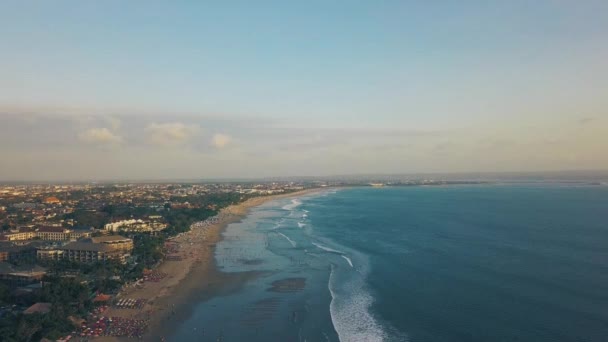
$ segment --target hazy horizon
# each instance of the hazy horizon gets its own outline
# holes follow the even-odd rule
[[[314,1],[304,3],[266,2],[254,5],[246,2],[214,3],[162,3],[106,1],[102,3],[5,1],[0,6],[0,38],[4,43],[0,61],[0,181],[48,181],[202,179],[245,179],[370,174],[436,174],[506,172],[608,171],[608,23],[605,19],[608,2],[513,1],[508,3],[462,2],[428,3],[395,1],[339,4]]]
[[[159,184],[180,183],[184,184],[209,183],[244,183],[267,182],[311,182],[326,181],[333,182],[337,181],[346,182],[378,181],[382,182],[399,181],[411,181],[432,180],[440,181],[505,182],[608,182],[608,170],[560,170],[562,171],[516,172],[460,172],[448,173],[444,172],[428,173],[378,174],[343,174],[308,176],[304,175],[294,176],[254,177],[180,178],[130,178],[96,179],[77,178],[67,179],[0,180],[0,184],[34,184],[38,185],[45,184],[87,184],[91,183],[104,184]]]

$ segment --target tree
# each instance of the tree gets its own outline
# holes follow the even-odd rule
[[[6,284],[2,283],[0,283],[0,304],[5,304],[9,303],[10,295],[10,289]]]

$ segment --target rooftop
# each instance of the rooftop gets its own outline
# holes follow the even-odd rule
[[[107,236],[91,237],[92,242],[96,243],[115,242],[121,241],[124,240],[131,240],[131,239],[118,235],[111,235]]]
[[[89,251],[106,252],[113,251],[112,247],[104,244],[98,243],[78,241],[75,241],[58,248],[58,249],[63,250],[80,250]]]
[[[0,274],[9,274],[29,277],[32,276],[42,275],[46,274],[46,269],[40,266],[29,267],[25,266],[14,266],[6,262],[0,262]]]
[[[43,226],[38,229],[38,232],[53,232],[60,233],[64,232],[64,228],[62,227],[47,226]]]
[[[34,304],[24,311],[23,314],[27,314],[42,313],[42,314],[50,312],[51,308],[51,303],[50,303],[39,302]]]

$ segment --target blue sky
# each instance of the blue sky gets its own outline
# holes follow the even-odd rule
[[[5,129],[22,134],[5,134],[3,152],[15,162],[0,178],[14,179],[31,170],[41,150],[58,160],[107,154],[108,163],[122,169],[125,177],[161,177],[165,175],[148,171],[158,155],[175,163],[168,176],[256,176],[369,172],[496,171],[608,168],[608,157],[596,155],[602,145],[608,146],[607,112],[608,98],[608,2],[602,1],[334,1],[279,2],[133,1],[4,1],[0,3],[0,113]],[[48,177],[121,178],[119,172],[89,170],[84,176],[58,169]],[[21,126],[21,122],[44,122],[52,127],[23,143],[29,129]],[[159,150],[159,139],[148,137],[153,133],[180,138]],[[118,156],[131,154],[138,148],[142,167]],[[187,171],[211,163],[215,165],[212,171]],[[233,171],[242,161],[252,166],[249,171]],[[477,151],[484,143],[503,148]],[[48,141],[59,135],[63,141],[56,146]],[[38,177],[32,170],[26,177]],[[263,162],[258,155],[268,153]]]

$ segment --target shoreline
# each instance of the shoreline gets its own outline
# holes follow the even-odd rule
[[[158,282],[146,282],[137,287],[132,286],[120,292],[115,298],[129,298],[146,300],[146,303],[142,309],[121,309],[111,308],[104,312],[102,316],[144,319],[149,321],[148,329],[143,336],[144,340],[160,340],[174,331],[181,322],[189,317],[196,304],[214,297],[238,291],[246,282],[259,276],[261,272],[224,273],[217,267],[215,259],[215,246],[222,240],[224,231],[229,224],[238,222],[247,216],[251,209],[270,201],[322,192],[329,188],[314,188],[283,194],[254,197],[240,203],[222,209],[217,215],[218,221],[205,227],[192,229],[175,237],[171,241],[178,246],[181,259],[176,261],[166,260],[153,270],[167,275]],[[127,341],[131,338],[103,337],[101,341]]]

